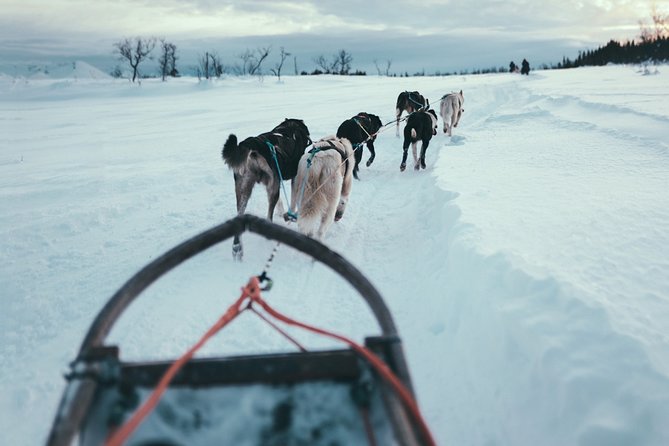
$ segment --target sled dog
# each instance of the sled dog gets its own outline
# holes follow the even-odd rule
[[[409,115],[404,131],[403,154],[400,171],[404,171],[406,167],[406,163],[409,145],[411,144],[414,161],[414,169],[417,170],[426,168],[425,157],[426,151],[432,136],[437,134],[438,121],[436,113],[433,109],[416,112]],[[421,147],[420,156],[417,156],[417,142],[421,140]]]
[[[410,91],[405,91],[400,93],[396,102],[396,136],[399,136],[399,123],[401,115],[405,110],[408,113],[412,113],[419,110],[425,110],[429,108],[429,100],[421,95],[418,91],[408,92]]]
[[[291,209],[297,213],[297,224],[299,232],[316,239],[321,240],[333,222],[342,219],[349,197],[352,185],[354,153],[351,142],[345,138],[338,138],[332,135],[315,142],[312,149],[304,154],[300,159],[292,192]]]
[[[448,136],[452,136],[452,129],[458,125],[461,116],[464,111],[462,107],[464,103],[464,98],[462,90],[458,93],[452,93],[444,95],[441,99],[440,113],[443,120],[443,132],[448,134]]]
[[[373,114],[362,112],[357,115],[343,122],[339,127],[336,133],[337,138],[345,138],[349,140],[354,147],[355,161],[355,165],[353,169],[353,175],[355,179],[359,179],[358,176],[359,165],[362,159],[363,151],[363,142],[367,147],[371,154],[369,159],[367,160],[366,165],[368,167],[372,164],[375,158],[375,153],[374,142],[376,138],[376,134],[382,126],[382,122],[378,116]]]
[[[244,214],[245,210],[255,184],[260,183],[265,184],[268,200],[267,218],[271,221],[279,196],[281,180],[294,179],[300,158],[311,141],[308,128],[301,119],[286,119],[269,132],[247,138],[238,144],[236,135],[230,134],[222,149],[222,157],[224,161],[233,171],[235,185],[236,201],[238,215]],[[235,236],[233,242],[233,257],[239,261],[243,257],[243,251],[239,237]]]

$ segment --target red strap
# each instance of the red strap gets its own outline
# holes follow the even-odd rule
[[[246,299],[261,305],[266,312],[287,324],[300,327],[309,331],[339,340],[347,344],[368,361],[391,386],[414,418],[422,432],[427,445],[432,446],[436,445],[415,401],[408,390],[381,359],[368,349],[343,336],[296,321],[278,312],[268,305],[260,296],[260,287],[258,278],[254,276],[242,290],[242,294],[233,305],[229,307],[225,314],[211,327],[199,341],[169,367],[150,396],[123,426],[113,433],[106,443],[106,446],[119,446],[123,445],[145,418],[153,410],[174,377],[179,371],[209,339],[247,308],[242,305]]]
[[[411,394],[404,385],[388,367],[383,361],[370,350],[343,336],[315,327],[294,320],[278,312],[268,305],[258,294],[253,300],[262,306],[264,310],[274,317],[290,325],[297,326],[312,332],[339,340],[347,344],[368,361],[377,371],[391,386],[402,401],[407,409],[412,415],[422,431],[426,444],[431,446],[436,444],[427,425],[422,416],[416,402]]]
[[[178,372],[208,340],[243,311],[242,304],[248,297],[254,300],[255,296],[259,297],[260,289],[257,277],[252,277],[246,287],[242,289],[242,294],[234,304],[230,306],[223,316],[210,328],[201,339],[184,354],[173,363],[164,374],[156,387],[149,397],[144,403],[121,428],[115,431],[107,441],[105,446],[119,446],[123,445],[145,418],[153,410],[174,377]]]

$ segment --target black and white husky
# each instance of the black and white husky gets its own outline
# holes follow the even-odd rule
[[[225,162],[233,171],[238,215],[244,214],[245,210],[255,184],[260,183],[265,184],[268,200],[267,218],[272,221],[275,207],[279,199],[279,193],[282,180],[294,179],[297,172],[298,163],[306,148],[311,142],[309,130],[302,120],[296,119],[286,119],[269,132],[256,136],[247,138],[238,144],[236,135],[230,134],[222,149],[222,157]],[[243,252],[239,236],[235,236],[233,242],[233,257],[238,260],[242,258]]]
[[[429,100],[423,96],[418,91],[408,92],[410,91],[405,91],[400,93],[396,102],[396,136],[399,136],[399,123],[401,115],[405,110],[408,113],[412,113],[419,110],[425,110],[429,108]]]
[[[291,209],[296,213],[298,230],[305,235],[321,240],[333,222],[341,219],[346,208],[352,185],[352,177],[354,158],[354,153],[351,142],[345,138],[338,138],[333,135],[324,138],[314,143],[312,149],[304,154],[300,160],[297,173],[292,190]]]
[[[359,179],[358,176],[359,165],[362,159],[363,151],[362,143],[364,143],[370,152],[370,157],[366,163],[367,168],[372,164],[375,158],[375,152],[374,143],[377,133],[382,126],[382,122],[378,116],[370,113],[360,112],[359,114],[341,123],[335,135],[339,138],[345,138],[349,140],[354,147],[355,159],[355,165],[353,171],[353,175],[355,179]]]
[[[417,170],[426,168],[425,157],[426,151],[432,136],[437,134],[438,120],[435,110],[431,110],[415,112],[409,115],[404,131],[403,154],[400,170],[404,171],[406,167],[406,163],[409,145],[411,144],[415,164],[413,169]],[[417,142],[421,140],[421,148],[420,157],[417,156]]]
[[[444,95],[441,99],[440,113],[443,120],[443,131],[449,135],[447,136],[452,136],[452,129],[458,125],[461,116],[464,111],[462,107],[464,103],[464,96],[462,90],[458,93],[452,93]]]

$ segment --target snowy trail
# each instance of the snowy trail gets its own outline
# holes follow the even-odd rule
[[[324,242],[356,265],[382,292],[398,326],[422,409],[440,444],[561,445],[664,444],[669,437],[669,326],[669,265],[663,247],[669,246],[668,143],[664,130],[669,119],[667,79],[639,78],[631,69],[615,68],[538,73],[528,78],[509,75],[401,79],[300,77],[281,84],[234,79],[199,86],[186,79],[167,84],[145,82],[142,86],[61,81],[16,85],[0,78],[0,146],[0,202],[0,243],[4,311],[0,315],[0,415],[0,431],[9,433],[3,444],[37,444],[44,438],[63,387],[61,376],[94,316],[106,299],[142,266],[177,243],[235,215],[233,178],[220,159],[220,147],[230,131],[247,137],[288,117],[304,117],[314,139],[333,133],[339,123],[362,110],[378,114],[384,123],[392,120],[397,92],[418,89],[436,106],[443,93],[464,89],[466,113],[450,139],[439,133],[429,145],[426,171],[399,173],[402,143],[392,126],[378,137],[375,164],[361,168],[344,218],[330,229]],[[154,285],[125,313],[109,339],[121,345],[124,359],[175,357],[200,336],[237,295],[249,276],[260,272],[275,244],[247,233],[244,263],[232,262],[229,241],[187,262]],[[283,246],[269,271],[276,284],[266,299],[287,314],[358,339],[379,332],[367,307],[336,274]],[[204,354],[293,350],[291,346],[256,318],[243,316],[205,349]],[[265,193],[258,187],[248,207],[250,213],[265,215]],[[297,336],[316,349],[336,345],[301,333]],[[19,423],[30,414],[31,423]]]

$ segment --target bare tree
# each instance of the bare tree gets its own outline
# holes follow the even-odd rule
[[[669,36],[669,14],[663,14],[659,12],[655,3],[653,3],[651,10],[651,17],[653,21],[654,27],[654,40],[659,40]]]
[[[298,74],[298,68],[297,63],[296,56],[294,56],[294,70],[296,77]]]
[[[651,19],[653,23],[652,25],[647,25],[645,20],[640,20],[638,21],[640,28],[640,38],[642,42],[652,42],[669,37],[669,14],[664,14],[658,11],[656,4],[653,1],[651,8]]]
[[[250,62],[253,57],[253,52],[247,48],[244,52],[239,54],[238,57],[242,61],[241,65],[237,65],[235,70],[237,75],[246,75]]]
[[[389,76],[389,71],[392,64],[392,60],[389,59],[385,60],[385,68],[381,66],[378,60],[379,59],[376,59],[373,61],[377,70],[378,75],[380,76],[382,75]]]
[[[378,76],[381,76],[382,74],[382,72],[378,62],[378,59],[374,59],[373,62],[377,70]]]
[[[253,75],[261,75],[262,73],[261,66],[264,60],[267,58],[271,51],[271,47],[259,47],[253,52],[251,57],[249,60],[248,70],[248,74]]]
[[[643,43],[652,41],[652,34],[645,21],[640,19],[638,22],[640,30],[640,34],[639,37],[641,41]]]
[[[211,62],[209,67],[211,75],[215,76],[218,78],[225,72],[220,56],[215,52],[213,52],[208,54]]]
[[[201,79],[203,77],[208,80],[211,76],[210,61],[209,53],[207,51],[204,55],[198,56],[198,70],[197,68],[198,79]]]
[[[276,63],[274,68],[271,69],[271,72],[277,76],[278,80],[279,81],[280,81],[281,73],[282,68],[287,57],[291,55],[291,54],[285,51],[284,47],[280,47],[280,62]]]
[[[161,54],[158,60],[162,78],[163,82],[168,75],[174,77],[178,75],[178,72],[176,68],[176,45],[172,43],[168,42],[164,39],[161,39]]]
[[[241,65],[238,64],[233,67],[234,72],[239,75],[247,75],[245,74],[254,75],[261,75],[262,71],[261,67],[263,62],[267,58],[271,51],[271,47],[259,47],[254,50],[247,49],[237,57],[241,60]]]
[[[389,73],[391,65],[392,65],[392,61],[391,59],[387,59],[386,61],[385,74],[386,76],[390,76],[390,73]]]
[[[335,56],[334,60],[336,61],[336,65],[333,66],[334,70],[338,67],[340,75],[345,75],[349,73],[351,67],[351,63],[353,59],[352,55],[342,48]]]
[[[205,54],[198,57],[198,65],[197,70],[198,78],[210,79],[215,76],[220,77],[223,73],[225,71],[220,58],[216,52],[206,52]]]
[[[328,74],[331,72],[331,65],[329,61],[322,55],[320,55],[316,58],[314,58],[314,62],[321,71]]]
[[[137,37],[133,39],[126,38],[114,44],[121,60],[126,61],[130,66],[133,72],[132,78],[132,82],[136,81],[138,74],[138,68],[141,62],[151,58],[150,54],[154,48],[156,43],[156,38],[147,38]]]

